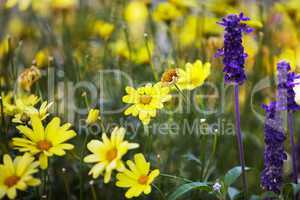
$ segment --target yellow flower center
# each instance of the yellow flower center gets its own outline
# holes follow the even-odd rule
[[[50,142],[46,140],[42,140],[37,143],[37,148],[41,150],[45,150],[45,151],[49,150],[52,146],[51,142]]]
[[[145,104],[149,104],[151,102],[152,98],[150,95],[142,95],[141,97],[140,95],[139,101],[140,99],[140,103]]]
[[[4,180],[4,184],[9,188],[17,184],[20,179],[18,176],[13,175],[11,176],[10,176]]]
[[[142,185],[146,185],[148,181],[149,177],[147,175],[143,175],[139,177],[138,182],[138,183]]]
[[[161,78],[161,82],[166,83],[171,83],[175,81],[176,81],[176,80],[178,77],[177,70],[175,69],[168,69],[168,70],[164,72]]]
[[[112,161],[116,158],[118,154],[118,150],[115,148],[112,149],[108,151],[107,151],[106,155],[106,159],[111,162]]]

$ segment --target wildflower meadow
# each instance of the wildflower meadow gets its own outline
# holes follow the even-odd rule
[[[300,200],[300,77],[300,0],[0,0],[0,199],[85,200],[123,200],[127,199],[150,200]]]

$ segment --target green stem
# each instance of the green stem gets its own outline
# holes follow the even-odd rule
[[[83,180],[83,158],[85,151],[86,145],[88,138],[88,133],[86,133],[85,136],[81,149],[80,160],[80,200],[83,200],[83,188],[84,190],[83,185],[84,187]]]
[[[93,200],[97,200],[97,196],[96,191],[93,184],[91,185],[91,189]]]
[[[160,193],[162,199],[165,200],[166,200],[166,198],[162,191],[158,188],[160,187],[158,187],[154,184],[151,185]]]
[[[177,90],[183,97],[184,102],[187,104],[187,98],[183,92],[178,86],[175,82],[174,85]]]
[[[149,45],[149,39],[148,34],[145,33],[144,37],[145,39],[145,43],[149,59],[151,70],[153,75],[156,82],[158,81],[158,76],[155,70],[155,68],[152,61],[152,56],[151,51]]]
[[[172,175],[161,173],[160,176],[169,178],[177,180],[179,180],[190,183],[194,181],[185,178]]]

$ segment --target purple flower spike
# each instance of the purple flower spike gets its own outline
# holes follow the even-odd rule
[[[246,80],[246,76],[244,71],[244,67],[245,59],[248,55],[244,52],[244,48],[242,44],[242,33],[249,33],[253,31],[253,29],[243,22],[249,20],[249,18],[244,16],[242,12],[238,15],[232,14],[228,15],[219,22],[217,23],[224,27],[225,27],[224,44],[223,49],[219,49],[216,56],[224,56],[223,60],[224,66],[223,72],[225,73],[224,79],[226,83],[233,83],[242,84]]]
[[[278,96],[277,94],[278,102],[278,109],[284,111],[295,111],[300,110],[300,106],[295,102],[295,93],[293,89],[297,83],[298,85],[299,83],[300,77],[293,72],[290,72],[291,68],[289,63],[285,61],[281,61],[277,64],[278,78]]]
[[[286,138],[282,124],[283,124],[282,117],[281,119],[280,113],[277,109],[277,102],[273,102],[268,106],[262,105],[266,112],[265,124],[264,128],[265,132],[265,140],[264,163],[264,169],[261,175],[261,184],[264,189],[268,191],[271,191],[276,193],[280,193],[280,191],[282,184],[283,176],[282,178],[283,166],[284,160],[287,160],[287,156],[284,150],[284,142]]]

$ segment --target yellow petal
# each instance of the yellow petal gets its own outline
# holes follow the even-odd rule
[[[35,137],[39,140],[43,140],[45,139],[44,128],[42,124],[41,119],[36,115],[32,115],[31,118],[31,122],[33,129],[33,133],[34,131]]]

